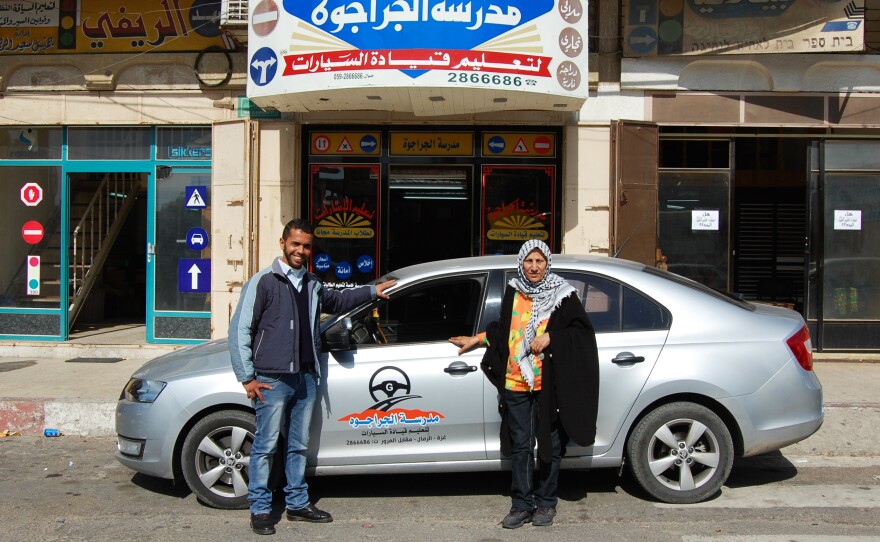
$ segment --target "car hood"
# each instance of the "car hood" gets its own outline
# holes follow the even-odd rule
[[[139,368],[132,376],[141,379],[168,381],[198,373],[232,371],[226,337],[201,344],[192,346],[163,355],[148,362]]]

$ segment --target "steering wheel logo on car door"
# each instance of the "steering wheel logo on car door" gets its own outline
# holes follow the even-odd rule
[[[421,399],[422,396],[411,393],[412,385],[410,378],[404,371],[399,368],[391,366],[385,366],[374,372],[368,383],[368,391],[374,403],[363,411],[346,415],[337,421],[349,424],[353,428],[364,426],[368,428],[382,428],[394,426],[418,426],[425,427],[429,425],[438,424],[445,416],[436,411],[429,411],[418,409],[404,409],[395,407],[400,403],[413,399]]]
[[[392,406],[405,400],[422,397],[417,395],[410,395],[411,387],[411,383],[407,374],[399,368],[387,366],[376,371],[370,379],[369,388],[370,394],[376,402],[371,408],[379,410],[387,410]],[[398,391],[403,391],[403,395],[397,395]]]

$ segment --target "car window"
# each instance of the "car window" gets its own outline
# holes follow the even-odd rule
[[[412,286],[398,292],[392,292],[391,299],[378,301],[351,317],[355,328],[352,334],[354,341],[363,344],[376,343],[401,344],[431,341],[445,341],[452,336],[473,334],[483,300],[484,275],[436,280]],[[358,325],[364,325],[371,337],[365,337],[363,332],[359,333]],[[377,330],[369,328],[374,324],[370,320],[378,324],[378,340],[372,340]]]
[[[575,289],[597,333],[607,332],[668,329],[671,323],[671,315],[667,310],[646,296],[615,280],[588,273],[568,271],[559,271],[558,274],[567,280]],[[513,278],[513,273],[509,272],[508,279]]]
[[[623,329],[627,331],[669,329],[671,322],[671,314],[664,308],[652,300],[628,287],[623,286],[623,315],[622,319]]]

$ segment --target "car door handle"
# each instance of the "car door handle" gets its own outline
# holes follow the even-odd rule
[[[444,372],[448,374],[465,374],[477,371],[477,367],[473,365],[467,365],[462,362],[454,362],[446,368],[444,368]]]
[[[636,356],[630,352],[620,352],[611,361],[616,364],[637,363],[644,362],[645,360],[644,356]]]

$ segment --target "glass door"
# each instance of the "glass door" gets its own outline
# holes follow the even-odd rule
[[[473,208],[471,189],[471,167],[391,166],[389,182],[387,253],[388,271],[415,264],[436,260],[472,256],[474,242],[471,217]]]
[[[818,212],[813,218],[821,220],[818,236],[814,236],[811,260],[817,262],[816,269],[811,270],[810,287],[815,292],[810,303],[810,315],[814,319],[819,350],[880,350],[880,244],[876,240],[880,233],[880,141],[831,141],[823,144],[823,159],[819,167],[819,188],[812,193]]]
[[[150,187],[147,235],[147,341],[158,343],[175,343],[200,342],[210,339],[211,255],[211,205],[210,200],[211,172],[209,167],[157,166]]]

